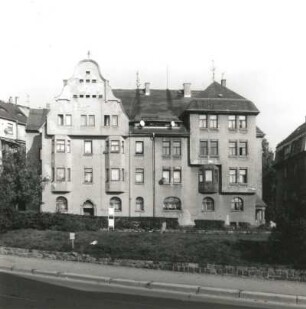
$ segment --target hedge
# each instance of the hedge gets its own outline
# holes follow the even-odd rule
[[[225,221],[221,220],[195,220],[195,227],[196,229],[213,230],[220,229],[224,229],[224,227]]]
[[[20,212],[12,209],[0,209],[0,232],[16,229],[26,229],[28,228],[42,230],[47,230],[47,229],[63,231],[82,231],[86,230],[91,231],[97,231],[103,228],[108,228],[108,222],[107,217],[91,217],[71,214],[49,213],[41,213],[29,211]],[[177,218],[153,218],[143,217],[139,218],[125,217],[115,217],[115,228],[118,229],[149,230],[161,228],[163,222],[166,222],[167,228],[172,229],[177,229],[179,226]]]

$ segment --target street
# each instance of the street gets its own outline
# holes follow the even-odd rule
[[[25,278],[14,275],[4,273],[0,273],[0,309],[46,309],[50,308],[55,309],[101,308],[106,309],[143,309],[148,308],[152,309],[156,308],[175,309],[185,308],[196,309],[200,308],[219,309],[232,309],[237,308],[237,305],[221,305],[219,304],[190,302],[161,298],[156,298],[132,295],[98,292],[91,292],[78,290]],[[238,308],[246,309],[252,307],[240,307]]]

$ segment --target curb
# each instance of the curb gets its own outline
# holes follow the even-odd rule
[[[198,300],[207,297],[219,297],[225,299],[244,301],[254,301],[258,303],[288,305],[297,305],[297,308],[306,308],[306,296],[280,294],[230,289],[225,289],[219,288],[188,285],[167,283],[147,281],[141,281],[126,279],[95,276],[53,271],[49,271],[36,269],[23,269],[13,266],[0,266],[0,272],[13,273],[28,275],[34,275],[79,281],[83,282],[94,283],[105,286],[115,285],[128,288],[141,288],[143,291],[166,292],[184,295],[190,300]]]

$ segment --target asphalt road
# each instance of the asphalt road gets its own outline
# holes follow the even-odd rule
[[[3,309],[53,309],[79,309],[84,308],[89,309],[93,308],[112,309],[163,309],[179,309],[183,308],[194,309],[232,309],[237,308],[237,305],[218,305],[220,304],[190,302],[170,299],[121,294],[98,292],[94,292],[79,290],[25,278],[14,275],[4,273],[0,273],[0,308]],[[242,309],[247,309],[252,307],[242,307],[238,306]]]

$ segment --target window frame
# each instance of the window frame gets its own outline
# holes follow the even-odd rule
[[[89,168],[85,167],[84,170],[84,179],[83,183],[86,184],[92,184],[93,182],[93,168]],[[89,175],[89,180],[87,180],[87,176]]]
[[[93,140],[84,140],[84,155],[87,156],[92,156],[93,154]],[[86,144],[90,145],[90,151],[89,153],[86,149]]]
[[[202,211],[205,212],[214,212],[215,210],[215,203],[213,198],[209,197],[204,197],[202,201]]]
[[[182,182],[182,169],[179,167],[177,167],[173,169],[173,184],[181,184]],[[178,180],[176,180],[175,174],[179,175]]]
[[[199,143],[199,156],[202,157],[207,157],[209,153],[208,142],[208,140],[200,140]],[[205,146],[203,148],[203,145],[207,145]]]
[[[56,182],[66,182],[66,168],[64,167],[57,167],[56,170]],[[59,171],[62,171],[63,173],[63,177],[61,178],[59,174]]]
[[[208,127],[208,119],[207,114],[203,114],[199,115],[199,128],[202,129],[207,129]]]
[[[138,212],[144,212],[144,198],[142,197],[137,197],[135,201],[135,211]]]
[[[120,181],[120,168],[111,168],[110,171],[110,181],[115,182]],[[117,176],[119,177],[112,177],[116,175],[112,173],[116,172],[118,173]]]
[[[144,168],[135,168],[135,184],[144,184]],[[141,178],[138,178],[139,177]]]
[[[171,155],[171,141],[169,140],[163,140],[162,143],[162,156],[165,157],[170,157]]]
[[[135,155],[144,155],[144,141],[135,141]],[[139,144],[141,149],[139,150],[138,148]]]
[[[173,151],[172,149],[173,153],[173,156],[176,157],[181,157],[182,153],[182,144],[181,140],[173,140],[172,145]]]
[[[110,144],[109,147],[111,148],[109,148],[111,153],[120,153],[120,140],[110,140]]]
[[[242,198],[238,197],[233,197],[231,200],[231,211],[236,212],[240,212],[244,211],[244,202]]]
[[[218,115],[216,114],[212,114],[210,115],[209,116],[209,128],[214,130],[218,129]]]

